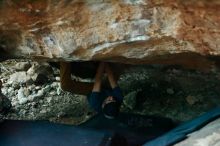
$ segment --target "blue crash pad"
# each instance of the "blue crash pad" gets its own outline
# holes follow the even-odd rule
[[[107,131],[115,133],[117,136],[122,137],[127,141],[127,145],[134,146],[138,145],[142,145],[148,141],[153,139],[167,132],[172,129],[176,126],[171,119],[162,117],[154,116],[143,115],[120,113],[118,117],[115,119],[107,119],[102,115],[96,115],[96,116],[85,123],[81,124],[80,127],[83,127],[89,129],[94,129],[100,131]]]
[[[110,141],[109,140],[111,139],[112,135],[111,133],[101,132],[100,131],[88,130],[72,126],[70,126],[59,124],[54,124],[49,122],[43,121],[37,121],[33,122],[25,121],[6,121],[0,124],[0,146],[97,146],[101,145],[106,146],[110,145]]]
[[[219,117],[220,117],[220,107],[218,107],[202,115],[197,118],[184,123],[177,127],[165,134],[151,141],[146,143],[144,146],[167,146],[175,144],[180,141],[185,139],[189,133],[191,133],[201,128],[210,122],[214,120]]]
[[[130,146],[141,145],[148,141],[153,139],[163,134],[173,128],[174,125],[171,119],[166,118],[151,116],[145,116],[130,114],[120,114],[118,118],[113,120],[107,119],[101,115],[97,115],[92,118],[85,123],[78,126],[69,126],[60,124],[56,124],[44,121],[6,121],[0,124],[0,146],[65,146],[99,146],[97,145],[106,146],[113,145],[124,146],[128,145]]]

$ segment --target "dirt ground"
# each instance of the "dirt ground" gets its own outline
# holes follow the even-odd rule
[[[220,72],[218,68],[214,69],[209,72],[202,72],[194,70],[188,70],[178,67],[172,66],[150,65],[144,65],[131,68],[124,73],[120,78],[118,83],[122,90],[124,95],[124,101],[120,112],[134,113],[144,115],[156,115],[170,118],[176,121],[186,121],[196,117],[212,108],[220,105]],[[30,120],[49,120],[55,122],[70,124],[78,124],[87,120],[96,113],[89,107],[85,96],[72,94],[61,90],[59,83],[59,70],[51,67],[53,71],[53,76],[48,80],[40,85],[36,85],[33,83],[27,85],[32,87],[29,92],[30,92],[27,96],[27,100],[19,100],[18,90],[22,88],[22,84],[15,84],[10,82],[11,75],[19,71],[15,68],[16,64],[21,63],[16,60],[13,60],[0,63],[1,72],[0,73],[0,79],[4,81],[4,92],[12,101],[13,108],[5,118],[9,119]],[[28,97],[38,93],[42,89],[43,95],[33,99]],[[29,62],[31,67],[35,62]],[[28,61],[20,61],[24,63]],[[41,63],[36,65],[41,66]],[[25,72],[29,72],[26,69]]]
[[[131,98],[131,102],[128,101],[122,109],[127,112],[134,112],[139,114],[143,114],[158,115],[168,117],[173,119],[177,121],[186,121],[196,117],[212,108],[220,105],[220,75],[218,70],[213,71],[208,73],[205,73],[193,70],[186,70],[176,67],[150,66],[146,67],[138,67],[130,70],[128,74],[123,75],[119,83],[125,94],[126,95],[131,94],[131,97],[125,98],[125,104],[127,99]],[[132,96],[136,95],[136,98],[132,97]]]

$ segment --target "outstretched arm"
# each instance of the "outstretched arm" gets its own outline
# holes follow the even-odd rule
[[[95,84],[94,82],[93,90],[91,91],[96,92],[100,92],[101,88],[102,76],[104,71],[105,63],[101,62],[98,67],[95,77]]]
[[[107,74],[109,82],[111,86],[113,94],[113,98],[114,96],[116,100],[119,104],[121,104],[123,100],[123,96],[121,90],[118,86],[117,84],[117,80],[115,80],[119,78],[119,76],[117,76],[115,77],[111,67],[109,64],[106,64],[105,66],[105,70]]]
[[[93,87],[93,83],[82,82],[78,82],[71,79],[71,64],[66,62],[61,62],[60,65],[60,73],[61,87],[63,90],[68,91],[73,93],[78,94],[86,95],[91,92]]]
[[[105,68],[106,74],[107,72],[108,79],[112,89],[116,87],[117,87],[117,83],[114,76],[113,72],[109,64],[106,63]]]

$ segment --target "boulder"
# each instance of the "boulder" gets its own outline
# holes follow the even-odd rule
[[[30,92],[26,87],[22,87],[18,90],[17,97],[19,104],[23,104],[27,103],[28,99],[27,97],[29,96]]]
[[[209,67],[213,65],[212,61],[207,60],[207,58],[216,59],[220,54],[220,13],[218,13],[220,6],[220,0],[134,0],[73,0],[33,1],[25,0],[21,1],[9,0],[0,1],[0,58],[27,58],[41,60],[58,61],[62,60],[69,61],[85,61],[98,60],[118,62],[133,64],[176,64],[185,65],[194,68],[200,68]]]
[[[2,115],[6,114],[10,109],[11,107],[11,103],[9,99],[3,94],[1,89],[2,87],[2,83],[0,79],[0,123],[2,121],[3,117]]]
[[[20,84],[28,82],[31,78],[30,74],[29,76],[25,71],[19,71],[21,72],[16,72],[10,75],[10,77],[8,81],[9,84]]]
[[[0,92],[0,114],[5,114],[10,110],[11,106],[11,101],[5,96]]]
[[[32,65],[28,62],[19,62],[13,67],[18,71],[27,71],[31,66]]]
[[[53,70],[51,66],[48,65],[50,64],[44,63],[37,63],[33,64],[31,68],[28,69],[27,73],[30,77],[31,75],[31,78],[35,84],[43,84],[48,82],[48,81],[53,79],[54,78],[53,74]]]
[[[220,145],[220,119],[218,119],[210,123],[201,129],[188,135],[186,139],[179,143],[174,146],[216,146]]]

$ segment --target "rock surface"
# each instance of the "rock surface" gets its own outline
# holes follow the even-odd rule
[[[16,57],[38,59],[75,61],[84,60],[105,60],[119,62],[139,64],[141,63],[186,64],[195,67],[197,62],[204,66],[208,64],[206,60],[199,55],[211,56],[220,56],[220,13],[218,13],[220,6],[220,0],[137,0],[60,0],[46,1],[42,0],[36,1],[25,0],[21,1],[11,0],[0,1],[0,47],[1,57]]]
[[[1,91],[2,85],[2,83],[0,79],[0,122],[4,121],[3,120],[3,115],[4,115],[9,111],[11,107],[11,103],[9,99],[3,94],[2,93],[2,89]]]
[[[175,145],[176,146],[219,146],[220,144],[220,119],[218,119],[210,123],[201,129],[197,131],[192,133],[193,134],[189,134],[187,139]]]
[[[0,120],[4,118],[10,119],[21,120],[48,120],[72,124],[78,124],[88,119],[93,113],[88,106],[85,96],[77,95],[62,91],[60,87],[59,81],[60,79],[59,74],[59,70],[51,67],[48,63],[44,62],[32,62],[24,60],[20,62],[14,60],[11,60],[0,63],[0,78],[3,82],[2,93],[8,96],[12,103],[12,109],[7,116],[0,115]],[[35,76],[41,74],[47,77],[47,81],[43,78],[37,82],[35,79]],[[22,66],[25,64],[30,64],[29,68]],[[2,107],[0,99],[0,111]]]
[[[139,65],[130,68],[121,75],[118,83],[122,90],[124,95],[124,101],[121,108],[122,112],[147,115],[157,115],[170,118],[176,121],[186,121],[192,119],[216,106],[220,106],[220,72],[218,69],[207,73],[190,70],[186,70],[173,66],[149,65]],[[87,100],[85,96],[69,93],[61,90],[60,86],[59,69],[50,66],[46,63],[39,62],[21,61],[25,63],[18,62],[18,60],[9,60],[4,62],[0,63],[0,79],[4,82],[2,92],[4,94],[12,101],[12,109],[6,118],[10,119],[29,120],[49,120],[57,122],[72,124],[78,124],[85,121],[96,113],[89,108]],[[40,85],[38,82],[23,80],[16,82],[16,78],[10,79],[11,75],[25,71],[26,78],[30,78],[35,74],[42,73],[48,75],[48,80],[42,80]],[[21,67],[20,69],[14,68],[17,63],[25,64],[30,62],[31,66],[29,69]],[[81,80],[83,79],[73,75],[73,79]],[[50,71],[53,70],[52,74],[49,76]]]

